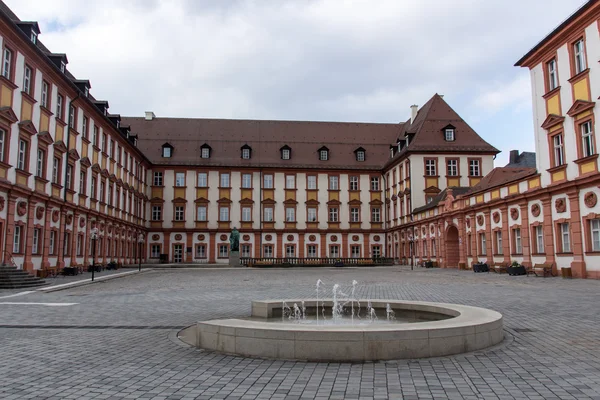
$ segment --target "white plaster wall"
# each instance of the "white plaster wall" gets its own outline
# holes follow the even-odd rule
[[[546,117],[546,111],[545,100],[541,97],[545,94],[544,73],[542,63],[531,69],[530,73],[532,89],[533,119],[533,127],[535,134],[536,164],[537,171],[541,173],[541,180],[542,186],[547,186],[550,182],[550,176],[546,169],[550,168],[549,153],[547,135],[541,126]]]
[[[564,218],[570,219],[570,204],[569,200],[567,196],[563,194],[558,194],[560,195],[556,195],[552,196],[552,200],[550,205],[552,212],[552,216],[553,220],[556,220]],[[561,198],[565,199],[566,206],[565,211],[566,212],[559,213],[556,211],[555,202],[557,198]]]
[[[509,227],[513,227],[515,225],[521,225],[522,223],[522,218],[521,211],[519,206],[513,206],[508,208],[508,223]],[[515,208],[519,213],[518,216],[517,220],[513,220],[511,214],[511,209]]]

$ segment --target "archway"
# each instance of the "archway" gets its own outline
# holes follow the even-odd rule
[[[459,238],[458,229],[454,226],[450,226],[447,231],[446,235],[445,252],[446,267],[451,267],[458,268],[460,258],[459,247]]]

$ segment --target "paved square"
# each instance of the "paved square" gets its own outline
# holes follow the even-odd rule
[[[239,269],[156,270],[123,278],[52,293],[32,293],[18,297],[2,298],[13,293],[0,291],[0,399],[269,399],[579,399],[600,399],[600,281],[551,278],[516,277],[451,270],[418,270],[387,268],[249,270]],[[349,287],[353,279],[359,281],[358,297],[399,299],[457,303],[491,308],[504,314],[507,340],[501,345],[487,351],[442,358],[359,364],[298,362],[242,358],[198,350],[178,343],[174,336],[178,329],[202,319],[249,316],[251,300],[286,297],[314,297],[315,282],[320,277],[330,289],[334,282]],[[6,302],[51,303],[78,303],[72,306],[56,307],[21,304],[1,304]]]

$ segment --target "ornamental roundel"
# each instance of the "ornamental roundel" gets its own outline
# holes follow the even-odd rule
[[[159,234],[156,234],[152,235],[152,240],[154,241],[158,241],[160,239],[160,235]]]
[[[272,239],[272,235],[268,234],[265,236],[265,240],[267,241],[271,241]]]
[[[555,202],[555,208],[557,213],[562,213],[566,211],[566,202],[564,198],[557,198]]]
[[[466,222],[466,227],[469,228],[470,228],[470,218],[468,218],[464,221]]]
[[[519,217],[519,210],[516,208],[511,208],[510,215],[512,220],[517,220]]]
[[[396,194],[394,194],[393,196],[392,194],[391,200],[393,201],[397,201],[397,197],[398,198]]]
[[[72,214],[68,214],[66,217],[66,224],[69,225],[73,222],[73,216]]]
[[[353,241],[356,242],[360,240],[358,239],[360,239],[358,235],[353,235],[352,238]]]
[[[427,232],[425,227],[423,227],[422,230],[422,234],[425,235],[426,235]]]
[[[27,212],[27,203],[23,201],[20,201],[17,205],[17,214],[20,216],[24,216]]]
[[[112,233],[112,225],[109,225],[107,229],[108,233]]]
[[[3,211],[5,206],[5,199],[4,197],[0,197],[0,211]]]
[[[432,234],[436,233],[435,232],[435,228],[434,225],[431,225],[430,229],[431,233]]]
[[[85,218],[81,217],[79,221],[79,224],[81,228],[85,227],[86,222]]]
[[[379,235],[375,235],[373,238],[374,243],[375,242],[379,242],[380,241],[380,237]]]
[[[539,216],[541,212],[541,208],[540,208],[539,204],[533,204],[531,207],[531,212],[534,217],[538,217]]]
[[[250,235],[246,234],[244,235],[243,236],[243,240],[245,241],[249,241],[250,239]]]
[[[316,241],[316,236],[314,235],[310,235],[308,239],[309,239],[310,242],[312,242]]]
[[[292,235],[288,235],[287,237],[287,241],[291,241],[290,242],[294,240],[294,236]]]
[[[483,226],[484,222],[484,216],[482,215],[478,215],[477,218],[477,223],[479,226]]]
[[[584,195],[584,202],[588,208],[592,208],[592,207],[596,206],[597,202],[597,196],[595,192],[590,192],[592,191],[588,192]]]
[[[225,241],[227,240],[227,236],[226,234],[222,234],[221,236],[220,234],[220,239],[221,241]]]
[[[44,207],[37,207],[36,210],[36,218],[39,219],[43,218],[44,214]]]
[[[333,242],[337,242],[338,239],[336,235],[332,235],[331,237],[331,241]]]
[[[205,239],[205,235],[203,234],[199,234],[197,237],[198,240],[200,241],[204,241]]]
[[[101,224],[100,222],[99,228],[102,232],[103,230],[104,232],[105,224],[103,221]]]
[[[496,211],[492,215],[493,220],[495,223],[499,223],[500,221],[500,213]]]
[[[176,234],[174,238],[175,238],[176,241],[178,241],[182,240],[182,235],[180,234]]]

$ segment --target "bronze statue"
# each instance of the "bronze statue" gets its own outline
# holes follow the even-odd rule
[[[239,231],[234,227],[230,235],[230,251],[239,251]]]

